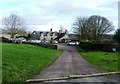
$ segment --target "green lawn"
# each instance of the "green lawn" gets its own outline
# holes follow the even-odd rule
[[[117,59],[120,59],[120,56],[118,56],[118,52],[105,52],[99,51],[96,51],[92,52],[80,52],[80,53],[88,62],[92,64],[96,67],[100,69],[101,69],[109,71],[118,71],[118,61],[120,64],[120,61]],[[119,67],[120,69],[120,66]]]
[[[61,51],[57,50],[49,49],[41,47],[31,45],[23,44],[13,44],[3,43],[2,46],[2,71],[3,69],[2,74],[3,72],[2,76],[3,82],[23,82],[32,77],[39,72],[44,69],[50,64],[54,61],[55,61],[55,59],[59,57],[61,53]]]
[[[2,44],[0,44],[0,84],[1,84],[2,80]]]

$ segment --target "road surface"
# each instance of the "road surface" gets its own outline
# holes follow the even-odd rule
[[[40,73],[41,74],[36,75],[33,79],[44,79],[49,78],[64,77],[71,75],[87,75],[89,74],[102,73],[107,71],[100,70],[96,68],[85,60],[82,56],[79,55],[81,54],[79,54],[74,46],[69,46],[65,44],[58,44],[59,50],[60,48],[63,52],[63,54],[52,64],[47,68]],[[62,83],[62,81],[65,82],[69,82],[67,81],[72,82],[109,82],[118,81],[118,76],[106,76],[108,77],[104,76],[105,77],[101,76],[103,77],[98,77],[84,78],[80,79],[64,80],[60,80]],[[59,82],[59,80],[56,81]]]

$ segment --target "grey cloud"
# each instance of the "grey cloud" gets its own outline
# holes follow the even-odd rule
[[[99,7],[110,8],[110,9],[117,10],[118,6],[118,2],[109,2],[102,5],[97,6]]]
[[[80,16],[87,16],[91,14],[98,14],[103,13],[104,16],[104,13],[105,15],[104,10],[102,12],[98,10],[97,9],[95,13],[95,10],[85,7],[81,7],[80,5],[75,5],[70,2],[62,1],[57,1],[55,2],[51,2],[53,3],[47,5],[45,4],[41,4],[44,2],[40,2],[34,3],[34,6],[39,9],[43,11],[35,11],[35,14],[32,14],[33,12],[31,14],[27,14],[25,17],[27,20],[28,24],[39,24],[43,25],[47,24],[52,21],[57,20],[62,20],[60,19],[65,20],[75,17]]]
[[[46,11],[45,17],[47,15],[61,17],[59,18],[64,17],[68,17],[82,15],[86,14],[90,12],[92,12],[92,10],[86,7],[76,6],[69,2],[66,2],[66,3],[62,1],[60,2],[56,2],[51,5],[46,6],[44,5],[37,5],[37,7],[45,9],[43,10]]]
[[[45,17],[38,15],[40,14],[25,14],[27,15],[23,15],[23,18],[26,20],[27,24],[32,25],[45,25],[49,23],[51,20],[52,22],[52,18],[49,18],[48,16],[48,18],[44,16]]]
[[[81,6],[82,2],[81,4],[80,1],[79,0],[52,0],[48,2],[48,0],[39,0],[41,1],[36,1],[30,2],[27,4],[23,6],[26,6],[22,8],[22,5],[21,8],[22,10],[18,13],[20,13],[24,16],[23,17],[26,21],[28,25],[46,25],[52,22],[58,21],[58,22],[62,21],[71,22],[70,20],[72,20],[78,16],[90,16],[92,14],[96,14],[94,15],[99,14],[97,15],[101,14],[105,17],[109,14],[108,12],[110,11],[101,10],[101,11],[94,9],[89,8],[89,6]],[[118,9],[114,9],[116,8],[116,2],[113,3],[109,2],[106,5],[106,3],[104,4],[103,2],[103,5],[99,5],[98,7],[107,8],[112,8],[113,10],[112,12],[116,11]],[[114,22],[116,19],[117,18],[113,18]],[[76,2],[74,1],[78,1]],[[75,4],[77,3],[77,5]],[[80,5],[78,4],[80,3]]]

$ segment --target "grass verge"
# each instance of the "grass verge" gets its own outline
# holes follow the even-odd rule
[[[102,69],[108,71],[120,71],[119,68],[120,70],[119,62],[120,64],[120,59],[119,61],[120,57],[118,52],[109,52],[97,51],[93,51],[87,52],[84,50],[80,48],[78,48],[79,53],[80,51],[81,56],[85,58],[88,62],[92,64],[96,67],[100,69]]]
[[[31,45],[23,44],[14,44],[2,43],[2,74],[3,72],[2,77],[3,75],[2,79],[4,79],[1,81],[6,82],[23,82],[30,78],[36,74],[44,69],[56,59],[60,56],[61,52],[62,51],[57,50],[49,49],[41,47]]]

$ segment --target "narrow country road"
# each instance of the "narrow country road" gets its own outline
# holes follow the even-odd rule
[[[58,44],[59,49],[63,50],[63,54],[51,65],[40,73],[41,74],[36,75],[33,79],[43,79],[50,78],[65,77],[71,75],[83,75],[94,74],[98,73],[107,72],[105,71],[96,69],[93,65],[89,64],[85,59],[80,56],[79,52],[77,52],[76,48],[73,46],[68,46],[65,44]],[[110,76],[105,76],[97,77],[83,78],[79,79],[63,80],[54,80],[50,82],[118,82],[118,77],[119,79],[118,75],[112,75]]]
[[[81,57],[74,46],[68,46],[65,44],[59,44],[58,47],[59,45],[59,49],[63,50],[63,52],[62,56],[61,56],[51,65],[46,69],[39,74],[40,75],[35,76],[35,78],[49,78],[62,77],[72,75],[80,75],[91,74],[104,72],[105,71],[99,70],[97,69],[90,64],[83,58]]]

